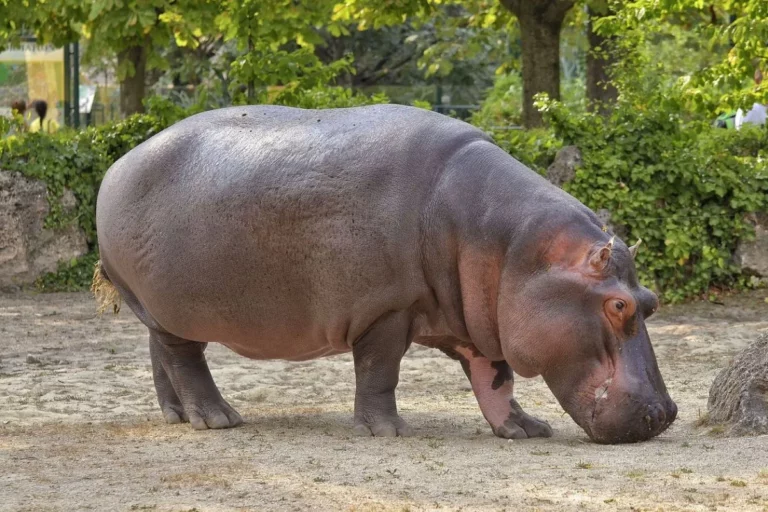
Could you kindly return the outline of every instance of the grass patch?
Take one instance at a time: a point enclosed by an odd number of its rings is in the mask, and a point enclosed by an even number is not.
[[[700,427],[708,425],[709,421],[709,414],[710,413],[706,412],[702,414],[700,410],[699,410],[697,419],[694,423],[696,427]]]
[[[581,461],[576,464],[576,468],[580,469],[584,469],[589,470],[587,469],[592,469],[593,465],[590,463],[582,461]]]
[[[723,425],[716,425],[710,429],[708,433],[708,435],[713,436],[717,436],[722,435],[725,431],[725,426]]]

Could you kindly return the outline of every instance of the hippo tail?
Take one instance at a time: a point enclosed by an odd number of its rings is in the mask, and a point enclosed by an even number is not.
[[[122,300],[117,288],[111,282],[102,264],[100,259],[95,266],[91,288],[91,291],[94,295],[98,306],[97,310],[98,314],[102,314],[108,309],[112,309],[114,314],[119,313]]]

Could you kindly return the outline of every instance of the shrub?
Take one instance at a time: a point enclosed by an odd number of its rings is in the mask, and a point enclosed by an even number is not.
[[[612,221],[626,228],[628,243],[642,237],[644,245],[638,256],[637,264],[643,283],[662,293],[664,299],[673,302],[719,289],[744,285],[739,268],[730,260],[738,241],[752,236],[751,226],[744,220],[747,213],[768,209],[768,129],[747,125],[739,132],[713,128],[702,121],[684,121],[674,114],[661,108],[636,109],[620,104],[609,118],[569,112],[563,105],[555,102],[543,102],[543,106],[555,136],[565,145],[576,145],[582,150],[583,164],[565,189],[594,210],[606,207],[612,214]]]
[[[4,140],[0,146],[0,169],[20,172],[26,176],[46,183],[51,210],[46,221],[46,227],[53,228],[77,221],[84,231],[91,247],[95,246],[95,202],[102,177],[111,164],[132,148],[164,128],[168,123],[152,115],[135,115],[125,120],[78,132],[67,130],[54,134],[31,133]],[[68,217],[63,213],[58,200],[62,195],[65,188],[70,189],[78,201],[77,209]]]

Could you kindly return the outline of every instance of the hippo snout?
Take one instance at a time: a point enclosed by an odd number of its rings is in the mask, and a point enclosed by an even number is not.
[[[655,437],[667,429],[674,421],[677,415],[677,406],[669,397],[649,399],[640,399],[629,394],[618,404],[605,403],[597,402],[591,423],[586,430],[592,440],[598,443],[608,444],[629,443],[644,441]]]

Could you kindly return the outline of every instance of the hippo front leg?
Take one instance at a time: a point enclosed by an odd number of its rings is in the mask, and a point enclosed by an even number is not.
[[[537,419],[527,414],[513,397],[513,373],[506,361],[491,361],[483,356],[474,346],[457,345],[452,347],[439,347],[442,351],[452,358],[459,361],[471,383],[472,388],[482,412],[497,437],[515,439],[537,437],[551,437],[553,432],[548,423]]]
[[[153,377],[160,407],[167,422],[174,423],[189,421],[194,429],[224,428],[237,426],[243,422],[241,416],[224,400],[214,382],[204,356],[204,351],[207,344],[182,339],[167,333],[163,333],[150,329],[150,351],[153,367]]]
[[[356,435],[371,436],[407,436],[412,434],[412,430],[398,414],[395,397],[395,389],[399,380],[400,362],[408,346],[409,317],[403,312],[389,314],[377,321],[370,330],[354,344],[353,351],[356,379],[355,409],[354,416],[354,431]]]

